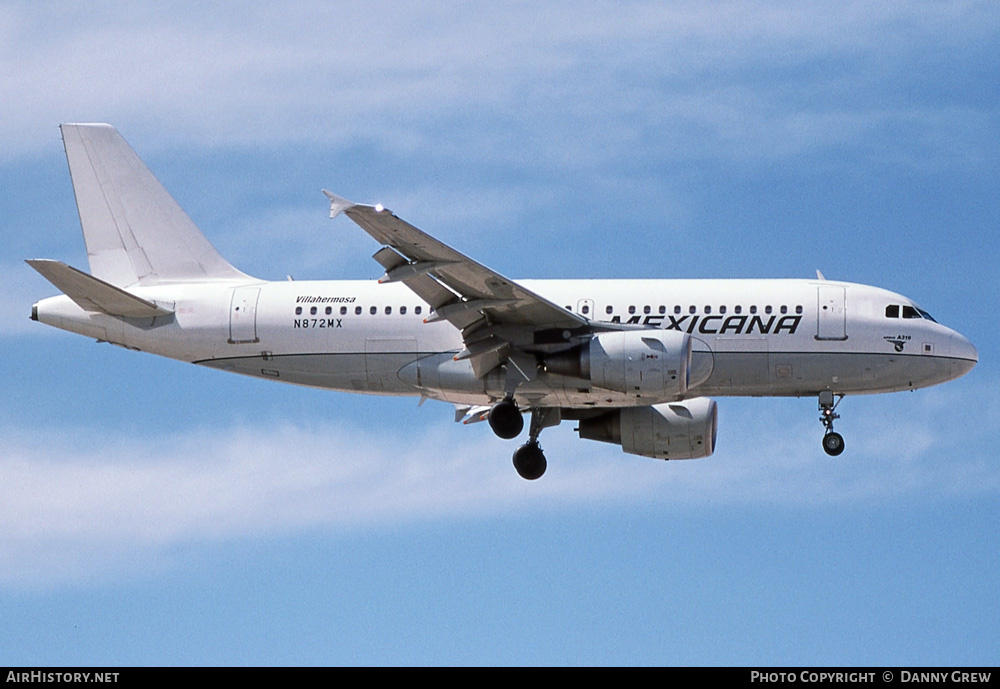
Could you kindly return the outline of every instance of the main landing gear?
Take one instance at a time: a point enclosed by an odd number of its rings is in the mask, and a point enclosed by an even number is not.
[[[513,464],[519,475],[526,480],[535,480],[541,477],[545,472],[547,468],[547,461],[537,439],[534,439],[525,444],[521,445],[514,453],[513,458]]]
[[[528,442],[520,446],[513,454],[513,464],[519,475],[526,480],[536,480],[546,472],[547,461],[537,439],[544,427],[558,425],[561,419],[560,410],[551,408],[532,409]],[[495,434],[504,439],[515,438],[523,429],[524,424],[522,413],[512,396],[508,396],[491,409],[488,416],[489,423]]]
[[[508,396],[498,403],[489,411],[488,420],[490,427],[498,437],[505,439],[512,439],[518,436],[523,429],[524,423],[522,414],[512,396]]]
[[[819,409],[821,413],[820,419],[826,430],[822,441],[823,449],[829,456],[839,456],[844,450],[845,444],[842,436],[833,430],[834,420],[841,417],[834,412],[836,408],[843,399],[843,394],[834,402],[834,394],[830,391],[824,391],[819,394]]]

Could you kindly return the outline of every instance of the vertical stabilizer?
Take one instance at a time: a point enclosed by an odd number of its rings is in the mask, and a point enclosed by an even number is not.
[[[124,287],[138,283],[149,284],[178,281],[248,277],[226,262],[116,130],[108,124],[62,124],[61,130],[85,241],[92,275],[113,285]]]

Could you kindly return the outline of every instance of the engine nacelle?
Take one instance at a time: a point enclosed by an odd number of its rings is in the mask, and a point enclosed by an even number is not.
[[[594,386],[635,396],[660,399],[683,395],[688,389],[691,382],[692,337],[684,332],[653,330],[631,330],[596,334],[584,346],[548,357],[544,363],[547,371],[589,380]]]
[[[598,416],[581,420],[579,426],[579,433],[581,438],[619,444],[626,453],[662,459],[693,459],[706,457],[712,454],[715,446],[717,426],[717,406],[714,400],[707,398],[697,398],[681,402],[660,404],[644,407],[627,407]]]
[[[598,334],[590,342],[590,378],[593,385],[642,397],[649,396],[661,398],[666,395],[681,395],[687,391],[690,377],[691,354],[691,338],[687,334],[674,331],[622,331]]]

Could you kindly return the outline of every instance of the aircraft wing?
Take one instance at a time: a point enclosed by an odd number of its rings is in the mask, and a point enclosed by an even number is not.
[[[507,363],[507,386],[510,391],[521,381],[534,379],[537,374],[537,362],[533,353],[546,344],[557,349],[571,346],[570,336],[591,332],[593,327],[590,321],[546,299],[464,255],[399,218],[380,205],[372,206],[356,204],[324,190],[331,203],[331,218],[343,213],[384,246],[373,256],[387,271],[379,282],[402,282],[431,306],[433,310],[426,322],[446,320],[461,331],[466,348],[454,356],[456,360],[468,359],[476,375],[481,378],[500,365]]]
[[[355,204],[324,190],[331,203],[331,218],[342,212],[384,246],[374,257],[387,270],[380,283],[402,281],[436,310],[429,320],[447,320],[464,332],[480,322],[528,327],[532,329],[574,329],[590,326],[589,320],[567,310],[464,255],[406,222],[384,207]]]

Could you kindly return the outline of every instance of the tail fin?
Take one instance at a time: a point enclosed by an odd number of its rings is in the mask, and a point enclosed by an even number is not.
[[[226,262],[116,130],[108,124],[62,124],[61,130],[85,241],[92,275],[112,285],[123,287],[138,283],[149,284],[176,281],[248,277]]]

